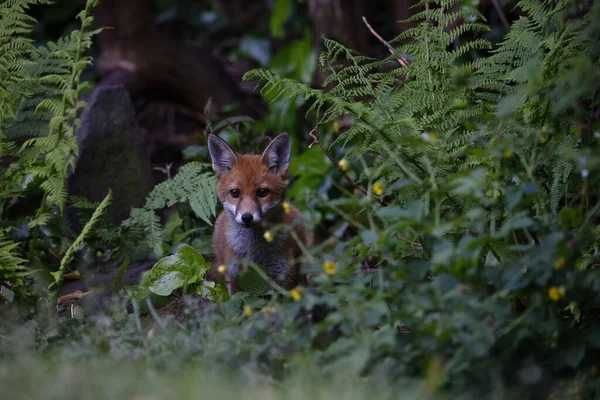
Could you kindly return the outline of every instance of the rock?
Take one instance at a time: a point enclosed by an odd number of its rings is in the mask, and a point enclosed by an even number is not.
[[[77,133],[80,152],[74,172],[68,178],[68,194],[86,198],[93,202],[101,201],[111,188],[113,199],[108,212],[116,226],[129,216],[132,207],[140,207],[153,186],[150,159],[141,131],[136,122],[136,114],[129,94],[122,85],[97,87],[88,99],[88,106],[82,115],[82,123]],[[70,210],[70,218],[76,230],[81,229],[75,218],[75,210]]]

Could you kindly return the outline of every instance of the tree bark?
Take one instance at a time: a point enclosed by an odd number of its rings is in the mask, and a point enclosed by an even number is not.
[[[308,10],[314,25],[314,29],[315,39],[320,41],[322,36],[336,40],[353,49],[363,54],[368,54],[368,31],[362,22],[362,16],[366,14],[365,0],[308,0]]]
[[[101,78],[100,85],[123,84],[134,99],[138,97],[169,99],[201,113],[210,97],[217,109],[229,103],[241,102],[244,110],[244,96],[239,87],[225,71],[218,61],[205,49],[183,44],[160,32],[153,20],[154,16],[144,0],[101,0],[94,13],[96,27],[110,27],[99,34],[99,44],[101,53],[97,61],[97,70]]]

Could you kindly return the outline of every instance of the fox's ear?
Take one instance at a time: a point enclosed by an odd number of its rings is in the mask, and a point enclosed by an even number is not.
[[[212,168],[217,173],[225,173],[232,168],[233,164],[237,163],[238,160],[236,155],[232,148],[223,140],[211,133],[208,138],[208,147],[212,162]]]
[[[262,162],[268,166],[271,171],[277,174],[286,174],[289,167],[291,148],[291,143],[288,134],[284,132],[280,134],[271,141],[264,151],[261,158]]]

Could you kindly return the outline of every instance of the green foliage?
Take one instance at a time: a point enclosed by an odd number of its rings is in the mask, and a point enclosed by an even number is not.
[[[88,85],[79,83],[81,74],[92,59],[83,54],[92,45],[92,36],[97,32],[89,30],[92,21],[91,10],[97,2],[89,1],[84,9],[78,16],[81,22],[80,29],[74,31],[67,37],[62,38],[56,43],[50,42],[22,55],[29,58],[28,75],[23,77],[21,82],[26,90],[19,98],[18,105],[13,117],[4,128],[8,138],[23,135],[29,137],[18,152],[19,162],[11,164],[6,173],[7,178],[19,183],[26,178],[43,180],[40,186],[44,193],[48,206],[58,206],[62,212],[67,198],[65,184],[68,171],[74,167],[74,162],[78,154],[78,147],[74,133],[79,125],[78,111],[86,104],[78,99]]]
[[[79,125],[78,113],[85,104],[78,99],[88,86],[80,82],[81,74],[91,61],[90,57],[83,55],[92,43],[92,36],[97,32],[90,30],[92,19],[90,14],[97,1],[88,0],[84,10],[79,13],[80,27],[56,42],[49,42],[44,46],[35,46],[30,36],[37,21],[27,14],[31,6],[50,3],[42,0],[17,0],[0,3],[0,115],[0,190],[0,216],[2,220],[0,239],[0,253],[3,260],[3,282],[8,284],[11,290],[22,292],[25,284],[24,277],[25,258],[30,261],[47,257],[46,250],[53,241],[59,256],[71,245],[71,254],[75,247],[64,237],[49,238],[47,227],[57,226],[63,234],[65,225],[61,215],[67,202],[66,185],[67,175],[74,165],[78,152],[77,140],[74,134]],[[24,211],[18,205],[38,201],[39,207],[30,207]],[[65,254],[64,262],[70,258]]]
[[[29,326],[49,353],[71,359],[108,353],[114,359],[142,358],[149,365],[179,371],[204,362],[217,377],[234,370],[272,379],[284,388],[297,371],[314,371],[322,379],[333,381],[342,372],[351,383],[364,378],[379,387],[407,390],[421,398],[463,398],[598,397],[597,364],[599,351],[600,226],[598,84],[600,77],[600,2],[523,0],[518,4],[522,13],[502,42],[495,46],[481,38],[488,28],[480,13],[454,0],[422,3],[411,28],[391,42],[397,52],[381,60],[365,57],[327,38],[318,64],[327,75],[322,90],[309,86],[302,66],[312,66],[310,34],[282,49],[266,69],[249,72],[247,78],[259,79],[266,98],[272,102],[268,117],[253,126],[256,130],[288,124],[295,107],[306,102],[309,119],[318,114],[319,136],[336,159],[346,158],[343,170],[369,194],[356,190],[332,167],[317,146],[292,157],[289,195],[318,233],[319,240],[306,260],[312,286],[286,292],[267,280],[261,266],[248,266],[238,282],[244,291],[227,300],[223,282],[202,282],[209,266],[188,233],[201,221],[210,223],[216,208],[214,178],[201,164],[189,163],[173,178],[158,186],[115,234],[100,229],[107,242],[126,249],[123,239],[131,235],[148,243],[155,255],[172,254],[158,261],[139,286],[125,288],[131,295],[134,312],[128,315],[122,306],[83,325],[73,319],[62,326],[68,347],[54,340],[54,334]],[[169,325],[154,311],[150,296],[166,297],[176,289],[214,299],[213,307],[189,307],[186,322]],[[7,236],[17,231],[0,230],[0,267],[14,263],[17,274],[23,271],[22,253]],[[156,212],[168,206],[175,210],[163,222]],[[29,226],[50,223],[42,212]],[[70,254],[77,246],[68,240],[60,254]],[[0,326],[0,339],[18,336],[5,328]],[[151,315],[141,311],[137,300],[145,298]],[[283,16],[271,24],[282,29]],[[89,204],[73,199],[78,206],[91,209]],[[129,262],[124,262],[118,274],[122,276]],[[38,111],[53,110],[52,102]],[[210,129],[234,130],[211,124]],[[12,143],[2,148],[17,151]],[[151,328],[154,319],[161,329]]]
[[[335,363],[359,359],[358,369],[364,373],[386,359],[398,374],[419,370],[430,362],[443,363],[442,384],[460,393],[486,393],[500,376],[525,384],[532,369],[536,371],[530,385],[573,368],[586,374],[599,348],[590,337],[598,328],[596,291],[598,284],[596,227],[600,221],[597,186],[591,183],[598,179],[598,81],[600,70],[598,23],[599,4],[586,4],[588,12],[573,19],[574,2],[521,1],[523,14],[497,49],[482,39],[456,41],[463,33],[488,30],[479,14],[459,7],[456,1],[428,2],[429,7],[411,18],[417,24],[393,41],[398,51],[382,61],[364,57],[328,39],[319,63],[328,76],[320,90],[262,69],[249,72],[245,78],[260,80],[263,92],[271,97],[302,98],[323,116],[322,125],[350,118],[349,126],[332,142],[350,148],[345,156],[357,161],[363,171],[356,181],[370,187],[376,180],[387,189],[382,193],[389,207],[382,207],[371,198],[356,199],[358,214],[346,213],[332,201],[327,202],[360,230],[352,237],[320,248],[338,262],[334,281],[314,265],[315,280],[325,292],[301,300],[307,308],[316,303],[336,309],[315,330],[322,333],[339,330],[341,336],[323,357]],[[375,263],[379,268],[375,276],[355,275],[359,263]],[[363,352],[364,328],[378,328],[371,336],[366,356]],[[397,336],[397,327],[406,325],[413,333]],[[408,66],[398,65],[398,54],[410,61]],[[362,158],[369,152],[376,155],[373,161]],[[340,353],[342,342],[352,351]],[[586,318],[571,310],[585,309]]]
[[[157,185],[148,196],[144,207],[140,209],[133,209],[130,218],[123,222],[122,227],[127,228],[138,226],[142,227],[147,235],[147,242],[159,258],[163,256],[163,231],[156,211],[172,206],[178,203],[184,203],[191,208],[196,216],[208,224],[212,225],[211,219],[216,215],[216,181],[213,173],[205,172],[206,166],[199,163],[189,163],[180,169],[175,177]]]
[[[90,234],[92,230],[109,205],[112,197],[110,189],[109,192],[96,209],[89,220],[85,225],[81,232],[69,247],[61,260],[58,271],[52,273],[54,280],[51,286],[58,285],[62,282],[64,272],[67,266],[72,259],[74,254],[84,241]]]
[[[269,23],[270,30],[272,35],[279,38],[283,37],[283,26],[288,18],[289,17],[292,5],[292,0],[277,0],[274,5],[272,14],[270,18]]]
[[[224,290],[227,295],[227,291],[223,284],[219,283],[217,288],[214,283],[212,285],[208,282],[203,281],[206,274],[211,268],[211,263],[207,262],[199,252],[192,247],[184,244],[179,248],[175,254],[162,258],[148,271],[143,276],[139,286],[134,289],[134,298],[139,299],[147,297],[149,295],[148,291],[160,296],[168,296],[176,289],[183,289],[184,294],[194,293],[207,294],[209,298],[216,298],[221,299]]]
[[[0,282],[0,303],[5,302],[12,302],[15,294],[14,291],[20,291],[21,297],[25,294],[25,285],[24,278],[30,273],[26,267],[26,260],[20,257],[18,250],[18,244],[8,239],[8,235],[6,234],[6,230],[0,229],[0,274],[6,282],[10,282],[10,286],[5,286],[5,283]]]

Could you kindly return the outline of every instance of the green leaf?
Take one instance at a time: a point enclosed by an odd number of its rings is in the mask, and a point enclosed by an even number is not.
[[[280,75],[288,77],[301,82],[307,83],[311,82],[316,68],[316,56],[313,50],[313,45],[312,34],[310,30],[306,29],[302,38],[293,42],[289,45],[281,49],[278,53],[274,55],[269,64],[269,69],[273,72]]]
[[[204,281],[202,285],[199,288],[199,292],[205,296],[212,301],[218,303],[224,303],[229,300],[229,294],[225,283],[221,281],[217,282],[211,281]]]
[[[525,212],[519,212],[514,214],[505,222],[500,230],[494,236],[501,237],[505,237],[515,230],[520,229],[527,228],[533,225],[533,221],[528,217]]]
[[[144,275],[141,285],[147,288],[152,292],[161,296],[166,296],[170,295],[172,291],[185,285],[195,283],[202,280],[211,266],[195,249],[188,245],[182,245],[174,255],[168,256],[161,259],[156,263],[148,273]]]
[[[262,296],[267,294],[271,288],[270,283],[263,278],[254,268],[249,268],[239,275],[238,284],[241,289],[245,291],[254,296]]]
[[[221,130],[226,127],[236,125],[234,124],[247,123],[252,123],[255,121],[252,117],[244,116],[234,116],[225,119],[216,124],[213,128],[213,133],[216,133],[215,134]]]
[[[283,27],[289,16],[291,10],[292,2],[291,0],[276,0],[273,9],[269,23],[270,30],[273,37],[278,38],[282,38],[284,35]]]
[[[137,286],[123,286],[123,288],[127,293],[133,300],[142,300],[146,298],[152,294],[148,289],[141,284]],[[146,271],[142,276],[141,280],[143,283],[150,271]]]
[[[571,343],[567,350],[562,353],[564,362],[565,365],[573,369],[577,368],[583,359],[585,355],[586,346],[582,343]]]
[[[228,317],[233,317],[237,315],[240,311],[244,302],[244,299],[250,295],[245,292],[237,292],[227,301],[223,305],[223,309],[225,313]]]
[[[364,244],[369,245],[373,244],[374,243],[378,240],[378,236],[376,232],[372,230],[364,230],[360,232],[360,235],[362,239]]]

